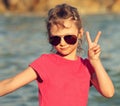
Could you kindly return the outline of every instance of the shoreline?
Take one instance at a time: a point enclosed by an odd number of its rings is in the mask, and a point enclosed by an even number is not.
[[[98,0],[76,0],[72,1],[68,0],[64,0],[56,1],[56,2],[53,0],[23,0],[25,1],[17,0],[1,0],[0,3],[0,14],[9,14],[24,15],[28,15],[32,16],[30,15],[43,16],[41,15],[46,16],[47,13],[49,9],[50,9],[56,5],[64,3],[66,3],[77,8],[80,14],[86,15],[89,14],[110,14],[108,13],[120,14],[120,0],[108,0],[104,1]]]
[[[17,16],[30,17],[47,17],[47,13],[43,13],[41,14],[32,12],[18,13],[8,12],[4,12],[6,13],[0,13],[0,16],[4,16],[8,17],[11,16]],[[99,13],[83,13],[85,14],[81,13],[83,14],[80,13],[81,17],[85,16],[89,16],[100,15],[104,15],[102,16],[107,15],[120,15],[120,13],[109,12],[103,13],[97,12]]]

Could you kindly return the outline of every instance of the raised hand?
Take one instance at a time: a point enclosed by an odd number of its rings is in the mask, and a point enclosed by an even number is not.
[[[94,40],[95,41],[92,41],[90,36],[89,32],[86,32],[86,37],[88,44],[88,59],[91,60],[95,60],[99,59],[101,51],[100,45],[98,45],[99,37],[100,39],[101,32],[99,31],[96,36]]]

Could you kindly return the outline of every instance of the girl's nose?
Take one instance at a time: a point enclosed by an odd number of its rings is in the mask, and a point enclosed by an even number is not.
[[[63,37],[61,37],[60,45],[62,46],[66,45],[66,43]]]

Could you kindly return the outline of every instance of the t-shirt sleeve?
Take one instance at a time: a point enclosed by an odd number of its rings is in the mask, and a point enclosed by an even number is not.
[[[46,56],[42,55],[39,57],[31,63],[28,65],[36,72],[37,76],[37,80],[41,80],[39,79],[44,80],[46,78],[46,74],[44,70],[45,62],[45,57]]]
[[[91,75],[94,73],[94,70],[88,59],[85,59],[85,63]]]
[[[93,68],[88,59],[85,59],[85,64],[88,69],[88,71],[90,72],[91,78],[92,76],[95,72]],[[90,82],[90,86],[92,86],[92,82]]]

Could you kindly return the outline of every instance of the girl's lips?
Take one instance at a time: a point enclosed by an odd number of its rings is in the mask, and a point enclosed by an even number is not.
[[[64,50],[68,49],[68,47],[62,47],[59,49]]]

